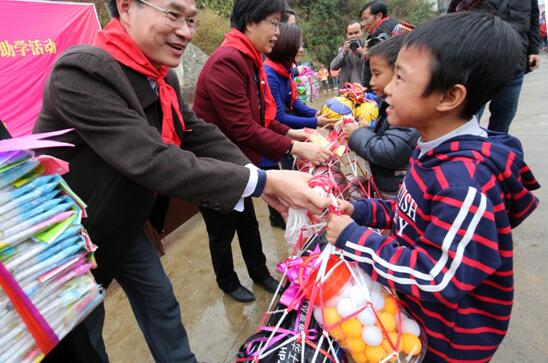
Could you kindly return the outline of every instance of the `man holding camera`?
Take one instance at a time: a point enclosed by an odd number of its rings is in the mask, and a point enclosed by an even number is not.
[[[339,88],[345,88],[345,82],[357,83],[361,82],[364,60],[363,56],[364,52],[364,46],[365,42],[362,38],[363,34],[359,22],[354,21],[354,22],[348,24],[346,30],[346,40],[343,45],[339,50],[338,54],[331,63],[330,68],[335,71],[340,70],[339,79]]]
[[[399,21],[388,17],[388,9],[386,4],[382,1],[372,1],[365,4],[360,11],[360,24],[364,32],[367,32],[367,41],[364,50],[364,59],[363,73],[361,81],[363,86],[368,87],[371,77],[371,73],[368,60],[367,59],[367,49],[372,47],[382,41],[387,39],[391,36],[394,29],[399,23]]]

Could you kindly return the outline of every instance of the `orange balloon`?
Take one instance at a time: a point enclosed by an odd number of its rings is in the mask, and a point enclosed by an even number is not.
[[[368,360],[365,354],[363,353],[351,353],[351,356],[355,363],[368,363]]]
[[[361,338],[349,338],[347,339],[346,340],[346,346],[348,350],[352,353],[357,353],[365,351],[366,345]]]
[[[355,318],[347,320],[342,323],[341,322],[341,327],[346,337],[353,338],[357,338],[361,337],[362,328],[363,328],[362,324]]]
[[[330,326],[331,326],[339,322],[342,318],[338,312],[336,307],[326,307],[324,311],[324,321],[325,325]]]
[[[331,337],[340,342],[343,340],[345,335],[342,330],[338,325],[337,327],[333,328],[327,332],[329,333]]]
[[[395,316],[391,313],[387,312],[383,312],[379,314],[379,322],[382,323],[382,327],[381,326],[381,324],[377,324],[379,328],[382,332],[382,328],[383,327],[388,333],[396,331],[396,327],[397,325]]]
[[[397,303],[394,297],[386,295],[385,296],[385,305],[383,309],[383,312],[387,312],[392,314],[393,315],[397,314],[398,310]]]
[[[401,337],[402,346],[402,350],[405,354],[410,355],[416,355],[420,353],[422,349],[422,344],[418,337],[415,336],[409,333],[404,333]]]
[[[382,346],[378,346],[374,347],[372,346],[368,346],[365,350],[365,356],[366,356],[369,363],[378,363],[382,360],[388,356],[388,353],[384,350]]]
[[[397,353],[399,353],[402,351],[402,345],[401,338],[398,346],[395,345],[398,341],[398,334],[395,332],[390,332],[389,335],[390,343],[388,339],[384,339],[382,343],[382,347],[386,350],[384,351],[391,352],[395,350],[392,347],[393,345]]]

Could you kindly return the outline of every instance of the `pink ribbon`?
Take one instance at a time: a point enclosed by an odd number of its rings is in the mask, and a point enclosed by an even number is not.
[[[278,271],[283,274],[287,272],[287,278],[290,283],[289,287],[285,290],[280,298],[279,302],[289,308],[300,309],[306,298],[304,291],[304,286],[301,286],[301,281],[306,281],[312,272],[316,270],[319,267],[320,263],[317,259],[314,259],[311,264],[306,264],[302,258],[288,258],[276,266]],[[317,246],[310,254],[318,254],[321,252]]]

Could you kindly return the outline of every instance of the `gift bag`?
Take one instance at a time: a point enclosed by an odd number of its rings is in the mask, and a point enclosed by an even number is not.
[[[307,295],[314,307],[314,316],[321,325],[357,363],[406,362],[421,362],[426,352],[426,338],[418,323],[406,314],[400,306],[396,295],[390,290],[374,281],[354,263],[350,263],[331,253],[333,247],[328,245],[322,254],[307,262],[317,267],[304,284]]]

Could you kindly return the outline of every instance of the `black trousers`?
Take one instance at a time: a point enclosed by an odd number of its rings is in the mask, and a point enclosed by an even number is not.
[[[235,233],[237,233],[242,254],[250,277],[255,281],[260,281],[265,279],[270,276],[266,263],[266,258],[262,250],[262,244],[258,224],[255,213],[252,198],[250,197],[244,199],[244,208],[243,212],[232,211],[229,215],[220,213],[210,209],[201,207],[200,210],[204,219],[208,233],[209,239],[209,246],[213,267],[218,285],[222,290],[228,293],[234,291],[240,284],[237,274],[234,270],[233,257],[231,246]]]

